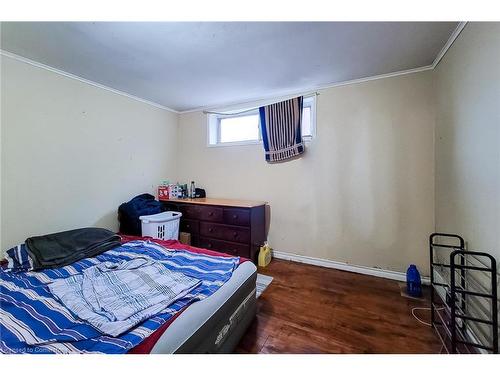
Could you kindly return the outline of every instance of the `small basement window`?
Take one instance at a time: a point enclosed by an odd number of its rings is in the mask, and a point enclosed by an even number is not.
[[[257,144],[263,141],[260,129],[260,121],[259,110],[255,109],[238,114],[208,114],[208,146],[223,146],[238,145]],[[302,136],[305,141],[312,139],[315,134],[316,113],[316,96],[304,97],[302,116]]]

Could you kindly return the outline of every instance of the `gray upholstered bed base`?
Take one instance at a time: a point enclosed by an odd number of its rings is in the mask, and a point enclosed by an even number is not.
[[[176,353],[229,353],[233,352],[254,318],[256,313],[256,282],[257,272],[255,271],[237,290],[218,311],[214,314],[188,339],[174,352]]]

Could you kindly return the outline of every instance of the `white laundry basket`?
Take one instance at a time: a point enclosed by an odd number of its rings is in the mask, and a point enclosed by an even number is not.
[[[145,236],[163,240],[178,240],[180,219],[182,215],[180,212],[170,211],[152,215],[140,216],[142,231],[142,236]]]

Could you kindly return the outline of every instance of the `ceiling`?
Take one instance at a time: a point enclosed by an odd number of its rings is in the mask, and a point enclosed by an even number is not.
[[[97,83],[178,111],[249,101],[296,93],[332,84],[431,65],[457,26],[456,22],[202,22],[195,23],[177,22],[145,23],[115,22],[2,22],[1,27],[1,49]]]

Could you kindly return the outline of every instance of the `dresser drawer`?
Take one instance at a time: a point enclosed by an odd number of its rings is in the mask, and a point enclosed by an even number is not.
[[[180,225],[180,231],[189,233],[194,234],[198,234],[199,232],[199,222],[196,220],[181,218]]]
[[[246,226],[250,225],[250,210],[241,209],[229,208],[225,208],[223,215],[224,223],[233,225]]]
[[[183,218],[190,219],[199,219],[201,215],[201,211],[199,206],[195,205],[191,205],[183,204],[179,206],[179,211],[183,214]]]
[[[250,232],[249,228],[240,227],[204,222],[200,222],[200,235],[233,242],[250,243]]]
[[[247,245],[225,241],[202,237],[200,237],[198,241],[198,246],[204,248],[229,254],[249,258],[250,247]]]
[[[223,220],[223,209],[219,207],[207,206],[202,206],[204,207],[200,207],[200,220],[207,221],[218,222],[222,222]]]

